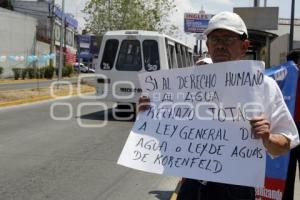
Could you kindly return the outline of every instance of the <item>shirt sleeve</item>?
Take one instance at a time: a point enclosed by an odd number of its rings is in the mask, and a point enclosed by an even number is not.
[[[290,149],[291,148],[293,148],[299,145],[299,136],[298,131],[293,118],[290,113],[287,106],[286,106],[282,93],[275,80],[274,80],[269,77],[265,77],[265,101],[263,102],[267,103],[265,107],[265,112],[269,119],[271,125],[270,130],[272,134],[281,134],[285,136],[290,139],[291,143]]]

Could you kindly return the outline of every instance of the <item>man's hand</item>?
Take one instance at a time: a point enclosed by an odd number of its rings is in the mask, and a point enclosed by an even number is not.
[[[148,108],[149,110],[150,104],[150,100],[149,98],[145,96],[141,96],[139,99],[138,106],[138,112],[143,112],[147,110]]]
[[[268,140],[270,136],[270,122],[263,116],[259,116],[261,117],[256,117],[251,119],[250,122],[251,127],[255,138],[259,139],[260,137],[264,142],[264,140]]]
[[[274,156],[278,156],[286,154],[289,151],[290,147],[290,140],[286,137],[283,135],[279,133],[271,133],[270,130],[270,123],[263,115],[259,117],[256,117],[250,120],[250,124],[255,138],[261,138],[265,147],[269,153],[273,155]]]

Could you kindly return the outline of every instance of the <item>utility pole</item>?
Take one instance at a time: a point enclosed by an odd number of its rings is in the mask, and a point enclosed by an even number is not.
[[[290,31],[289,44],[289,50],[290,52],[293,48],[293,44],[294,30],[294,20],[295,4],[295,0],[292,0],[291,11],[290,27]]]
[[[109,16],[108,22],[109,20],[109,30],[111,30],[111,14],[110,10],[111,12],[110,6],[111,8],[111,0],[108,0],[108,16],[109,14],[108,18]]]
[[[80,61],[81,63],[80,58],[80,36],[78,33],[76,40],[77,38],[77,57],[78,71],[79,75],[81,73],[80,68]]]
[[[55,17],[54,12],[55,4],[55,0],[51,0],[50,9],[50,20],[51,26],[50,30],[51,28],[50,37],[50,55],[53,54],[54,49],[54,45],[55,41],[54,43],[55,37],[54,33]],[[50,59],[50,66],[53,67],[53,63],[54,63],[53,59]]]
[[[260,5],[260,0],[254,0],[254,7],[259,7]]]
[[[61,22],[60,39],[60,58],[58,74],[58,82],[62,79],[62,75],[63,61],[63,48],[64,32],[64,27],[65,21],[64,12],[64,8],[65,0],[62,0],[62,7]]]

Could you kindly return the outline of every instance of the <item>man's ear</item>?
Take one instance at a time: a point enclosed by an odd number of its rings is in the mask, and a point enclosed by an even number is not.
[[[210,49],[208,45],[208,40],[206,40],[206,46],[208,50],[208,53],[210,53]]]
[[[244,55],[246,54],[247,50],[248,49],[250,45],[250,41],[246,39],[247,40],[244,40],[242,44],[242,48]]]

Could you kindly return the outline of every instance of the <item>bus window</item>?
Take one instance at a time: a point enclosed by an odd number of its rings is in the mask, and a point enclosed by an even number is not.
[[[122,71],[139,71],[142,69],[141,56],[141,51],[140,42],[137,40],[123,40],[121,45],[120,49],[116,66],[116,69]]]
[[[144,40],[143,43],[143,48],[144,62],[145,70],[148,71],[155,71],[160,69],[160,65],[159,54],[158,45],[157,41],[153,40]]]
[[[104,70],[108,70],[112,69],[116,55],[119,43],[118,40],[114,39],[109,39],[108,41],[107,39],[105,46],[101,63],[100,68]]]

